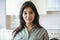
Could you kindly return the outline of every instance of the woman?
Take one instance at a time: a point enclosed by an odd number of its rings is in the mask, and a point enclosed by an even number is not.
[[[20,16],[20,26],[14,30],[13,35],[14,33],[13,40],[49,40],[48,34],[46,30],[39,24],[39,16],[37,10],[35,6],[32,2],[28,1],[27,1],[22,5],[22,9],[21,7],[19,18]]]

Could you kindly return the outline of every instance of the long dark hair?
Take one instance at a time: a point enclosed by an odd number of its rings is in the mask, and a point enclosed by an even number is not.
[[[24,29],[25,23],[25,21],[24,21],[22,16],[23,12],[26,7],[31,7],[31,8],[35,13],[35,17],[33,23],[34,24],[39,28],[42,28],[40,24],[39,23],[39,16],[36,8],[34,4],[30,1],[26,1],[22,6],[21,8],[19,17],[20,21],[20,26],[13,31],[14,33],[15,31],[14,37],[20,32]]]

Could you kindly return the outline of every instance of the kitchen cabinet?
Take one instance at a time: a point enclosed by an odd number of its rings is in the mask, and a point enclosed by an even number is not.
[[[60,0],[47,0],[47,11],[60,11]]]
[[[31,0],[36,6],[37,9],[39,14],[47,14],[47,11],[60,11],[60,0]]]

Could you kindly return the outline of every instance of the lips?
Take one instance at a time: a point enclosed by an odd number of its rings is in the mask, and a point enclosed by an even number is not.
[[[30,18],[26,19],[29,20],[33,20]]]

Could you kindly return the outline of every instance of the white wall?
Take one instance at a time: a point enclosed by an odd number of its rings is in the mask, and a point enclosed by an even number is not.
[[[60,12],[58,11],[54,11],[56,12],[47,12],[47,14],[45,15],[40,15],[40,24],[47,29],[60,29]]]

